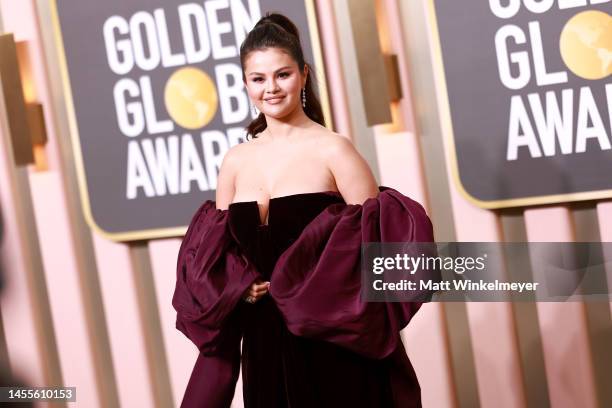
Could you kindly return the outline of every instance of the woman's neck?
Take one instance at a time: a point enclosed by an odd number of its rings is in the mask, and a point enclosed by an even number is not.
[[[303,110],[298,108],[294,112],[287,116],[280,119],[270,118],[272,117],[266,117],[266,122],[267,126],[264,132],[265,137],[272,139],[283,138],[287,138],[304,129],[311,126],[313,123],[311,119],[305,114]]]

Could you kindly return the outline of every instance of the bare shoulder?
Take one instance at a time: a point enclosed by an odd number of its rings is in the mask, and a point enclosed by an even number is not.
[[[246,152],[250,147],[250,142],[243,142],[245,143],[240,143],[231,147],[226,153],[224,157],[224,162],[226,161],[230,164],[240,159]]]
[[[336,182],[338,189],[347,203],[352,204],[361,204],[368,198],[377,196],[378,191],[377,184],[367,163],[355,147],[350,139],[344,136],[326,129],[325,131],[321,131],[317,138],[318,147],[324,156],[327,165]]]
[[[318,137],[317,143],[320,150],[326,159],[334,160],[341,158],[351,160],[357,159],[361,157],[351,140],[347,137],[338,133],[326,129],[322,131]]]
[[[354,154],[357,152],[350,139],[338,133],[332,131],[322,126],[314,130],[312,139],[312,141],[323,155],[331,158],[336,154],[340,153],[347,154],[347,153]]]
[[[235,183],[236,175],[247,154],[250,147],[247,142],[236,145],[229,149],[224,156],[217,179],[216,195],[217,209],[227,209],[229,204],[233,199],[235,191]]]

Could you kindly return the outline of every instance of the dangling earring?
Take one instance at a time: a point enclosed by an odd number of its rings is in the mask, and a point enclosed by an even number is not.
[[[252,108],[252,113],[254,118],[258,116],[259,114],[259,112],[255,105],[253,103]]]
[[[304,109],[306,106],[306,91],[304,87],[302,90],[301,100],[302,98],[302,105]]]

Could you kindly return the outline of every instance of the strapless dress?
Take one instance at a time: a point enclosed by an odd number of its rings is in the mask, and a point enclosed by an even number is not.
[[[378,197],[369,199],[362,205],[347,205],[338,192],[321,192],[297,194],[270,199],[268,224],[262,224],[257,201],[231,203],[228,210],[216,210],[212,201],[205,202],[193,218],[179,252],[176,289],[173,304],[177,310],[177,327],[198,346],[200,353],[184,396],[182,407],[230,407],[240,367],[242,367],[244,408],[381,407],[419,407],[421,403],[418,380],[407,356],[399,334],[419,308],[421,303],[363,303],[359,298],[361,280],[359,263],[362,242],[433,242],[433,231],[428,216],[419,204],[394,190],[382,187]],[[245,303],[240,296],[257,278],[271,282],[270,292],[254,304]]]

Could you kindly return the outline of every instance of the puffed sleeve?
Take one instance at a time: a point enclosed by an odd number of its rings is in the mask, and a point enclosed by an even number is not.
[[[204,406],[212,408],[225,408],[230,407],[239,373],[241,328],[240,319],[241,295],[259,275],[254,266],[239,252],[237,244],[229,232],[227,220],[228,214],[227,210],[216,210],[214,201],[206,201],[198,210],[191,221],[180,248],[177,263],[177,279],[172,303],[177,312],[176,327],[188,337],[198,348],[200,352],[189,381],[180,408],[194,408]]]
[[[334,343],[370,358],[382,359],[392,354],[401,343],[399,332],[405,327],[421,306],[418,302],[362,302],[360,298],[362,281],[361,270],[361,243],[380,242],[434,242],[432,225],[423,207],[415,201],[390,188],[381,187],[381,193],[375,198],[370,198],[361,205],[336,204],[327,208],[306,227],[298,239],[282,256],[277,263],[271,281],[270,292],[283,316],[288,328],[294,335],[314,338]]]
[[[240,340],[240,335],[236,307],[239,303],[244,292],[259,275],[254,265],[241,254],[229,231],[227,220],[228,214],[227,210],[216,210],[214,201],[208,200],[199,208],[191,221],[179,251],[177,266],[177,274],[176,285],[172,303],[177,312],[176,327],[188,337],[205,354],[212,355],[225,353],[221,348]]]

